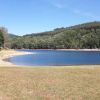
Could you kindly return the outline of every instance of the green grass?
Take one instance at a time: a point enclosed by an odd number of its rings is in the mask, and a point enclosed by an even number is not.
[[[100,68],[98,67],[93,68],[89,67],[87,69],[86,65],[85,68],[81,67],[61,67],[54,67],[56,68],[45,67],[39,68],[41,67],[35,68],[20,68],[15,67],[17,68],[8,67],[10,68],[4,67],[0,67],[0,100],[100,100]]]

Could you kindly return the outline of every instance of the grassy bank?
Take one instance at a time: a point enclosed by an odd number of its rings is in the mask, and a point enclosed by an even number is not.
[[[99,66],[97,67],[84,67],[86,68],[80,67],[82,68],[77,67],[73,68],[75,67],[52,68],[48,67],[48,68],[26,68],[13,67],[9,68],[5,67],[0,67],[0,100],[100,100],[100,70]]]

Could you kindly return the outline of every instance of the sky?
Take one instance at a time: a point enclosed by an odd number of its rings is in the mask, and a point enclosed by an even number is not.
[[[100,0],[0,0],[0,26],[3,26],[7,28],[9,33],[15,34],[17,35],[21,35],[35,33],[41,32],[48,31],[52,30],[56,28],[72,26],[77,24],[86,23],[84,22],[100,21]]]

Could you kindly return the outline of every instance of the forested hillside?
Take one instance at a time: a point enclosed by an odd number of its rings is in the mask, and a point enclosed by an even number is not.
[[[90,23],[86,23],[82,24],[69,27],[63,28],[64,27],[60,28],[57,28],[52,31],[45,32],[39,33],[34,33],[22,36],[18,36],[11,34],[10,33],[8,37],[8,34],[7,29],[3,27],[0,28],[0,47],[8,47],[6,48],[10,47],[14,49],[23,49],[21,48],[28,49],[77,49],[81,48],[79,49],[90,48],[88,49],[95,48],[100,48],[100,22],[92,22]],[[10,35],[10,39],[9,41],[9,37]]]
[[[18,37],[15,37],[11,38],[11,48],[18,49],[24,48],[27,49],[77,49],[82,48],[80,49],[86,48],[90,48],[88,49],[95,48],[100,48],[100,22],[90,22],[92,23],[87,23],[78,25],[65,28],[59,28],[55,29],[52,31],[45,32],[41,33],[35,33],[31,34]]]

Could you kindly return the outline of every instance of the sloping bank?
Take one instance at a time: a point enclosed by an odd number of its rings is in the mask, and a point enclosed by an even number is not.
[[[21,51],[11,50],[4,50],[0,51],[0,66],[9,66],[7,67],[12,66],[17,66],[15,65],[10,62],[9,62],[5,60],[11,57],[20,55],[31,54],[31,52],[23,52],[25,51],[21,52],[23,51],[19,52]]]

